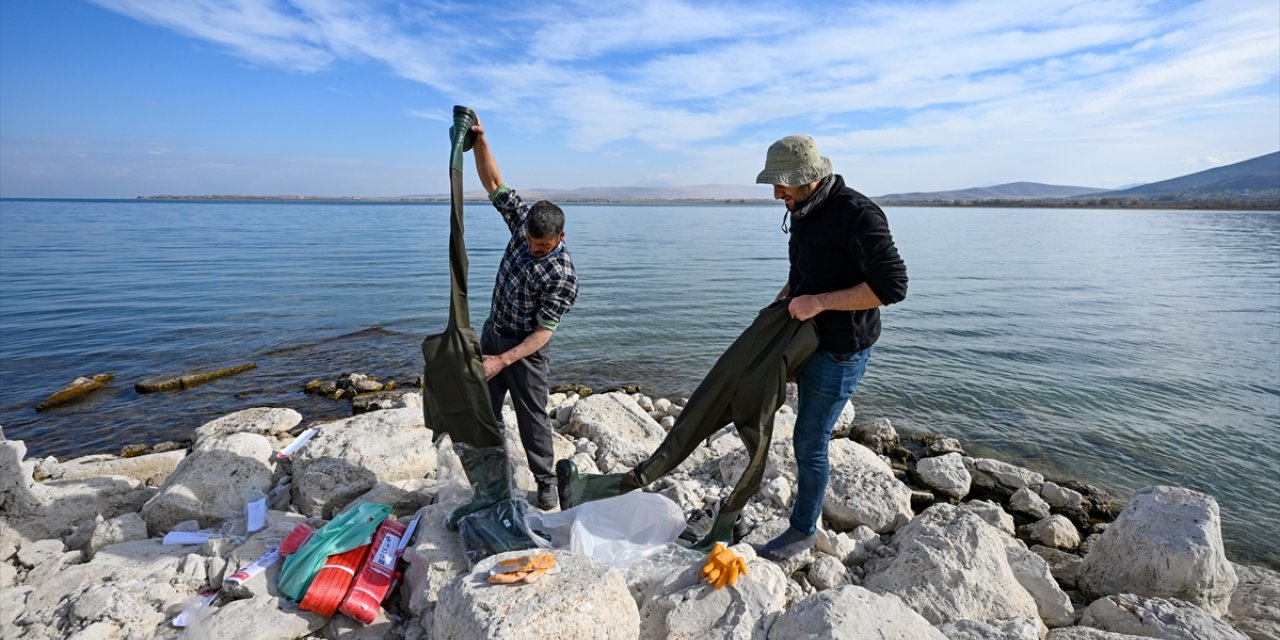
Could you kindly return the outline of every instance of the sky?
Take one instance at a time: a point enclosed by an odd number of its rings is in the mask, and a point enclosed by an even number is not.
[[[633,2],[563,1],[526,2],[275,0],[5,0],[0,5],[0,197],[128,198],[165,194],[391,196],[447,194],[451,109],[457,103],[477,110],[506,181],[519,190],[623,186],[752,185],[772,141],[789,134],[810,134],[850,185],[868,195],[966,188],[1022,181],[1109,189],[1167,179],[1280,150],[1280,3],[1273,0],[1142,1],[990,0],[812,3],[654,0]],[[479,186],[468,157],[467,190]]]

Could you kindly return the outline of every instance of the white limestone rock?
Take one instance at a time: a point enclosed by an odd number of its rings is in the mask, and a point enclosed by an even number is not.
[[[1046,640],[1146,640],[1143,637],[1100,630],[1089,627],[1074,626],[1051,630]]]
[[[467,573],[469,569],[468,563],[458,535],[447,530],[444,524],[449,513],[462,502],[444,502],[425,507],[416,514],[420,517],[413,545],[405,549],[404,583],[400,590],[401,608],[415,616],[428,637],[432,637],[436,606],[442,590],[456,578]]]
[[[329,620],[315,613],[301,610],[296,604],[286,598],[267,595],[260,595],[230,602],[213,609],[208,617],[200,621],[187,632],[198,638],[225,638],[239,640],[291,640],[305,637],[324,628]]]
[[[729,548],[745,559],[749,573],[735,584],[718,590],[706,583],[701,574],[701,564],[694,564],[671,573],[652,587],[640,612],[640,640],[699,640],[707,638],[764,638],[775,616],[784,609],[787,580],[782,571],[772,563],[758,558],[748,544],[738,544]]]
[[[829,449],[831,476],[823,501],[823,513],[836,530],[845,530],[864,525],[879,533],[892,531],[913,516],[910,500],[912,491],[894,476],[890,467],[869,449],[850,440],[838,439],[830,442]]]
[[[1029,549],[1044,559],[1050,569],[1055,580],[1066,589],[1076,589],[1080,567],[1083,563],[1083,558],[1078,555],[1041,545],[1033,545]]]
[[[970,491],[972,479],[970,473],[965,467],[962,457],[959,453],[948,453],[943,455],[921,459],[916,463],[916,474],[922,484],[947,496],[956,499],[963,499]]]
[[[272,444],[262,435],[241,432],[205,438],[177,466],[156,495],[142,507],[141,514],[153,535],[165,535],[179,522],[196,519],[202,527],[208,527],[232,517],[243,514],[246,496],[255,492],[265,496],[272,486],[274,470],[269,460],[273,452]]]
[[[621,573],[616,569],[587,556],[554,551],[561,572],[545,576],[532,583],[513,586],[490,585],[486,580],[489,570],[502,559],[523,555],[528,552],[515,551],[496,555],[479,562],[472,571],[456,578],[440,592],[434,620],[434,640],[509,640],[538,637],[572,640],[633,640],[639,633],[639,614]]]
[[[147,524],[137,513],[127,513],[108,520],[103,519],[99,516],[88,543],[84,550],[84,560],[91,560],[98,550],[109,545],[136,540],[142,540],[147,538]]]
[[[1150,598],[1132,594],[1121,594],[1107,596],[1094,601],[1083,612],[1079,624],[1108,631],[1167,640],[1249,640],[1248,636],[1235,629],[1227,622],[1216,617],[1198,606],[1182,600],[1162,597]]]
[[[1081,539],[1078,531],[1069,519],[1059,514],[1053,514],[1027,526],[1024,530],[1025,535],[1033,542],[1056,549],[1069,550],[1077,549],[1080,545]]]
[[[187,454],[186,450],[176,449],[168,451],[126,458],[98,455],[86,456],[51,465],[48,470],[53,479],[68,480],[98,477],[108,475],[131,477],[141,483],[156,482],[163,483],[181,461]]]
[[[1266,568],[1235,564],[1233,568],[1237,575],[1238,582],[1231,599],[1227,616],[1234,626],[1254,640],[1280,640],[1280,573]]]
[[[793,640],[802,638],[816,640],[947,640],[945,636],[893,594],[878,594],[858,586],[846,585],[817,593],[798,602],[778,617],[768,632],[767,640]]]
[[[259,434],[271,440],[274,447],[278,438],[290,439],[288,432],[302,422],[302,416],[295,409],[258,407],[246,409],[222,416],[206,423],[196,429],[193,437],[194,445],[199,445],[202,440],[241,432]]]
[[[840,561],[830,555],[819,554],[808,570],[808,581],[818,592],[837,587],[848,582],[846,575],[846,568]]]
[[[438,465],[437,450],[432,444],[432,432],[423,426],[422,411],[406,408],[369,412],[343,420],[315,425],[319,432],[293,457],[293,504],[305,515],[332,518],[337,509],[381,482],[420,479],[435,471]]]
[[[1040,619],[1049,627],[1053,628],[1073,625],[1075,621],[1074,607],[1068,595],[1063,591],[1054,577],[1047,562],[1041,557],[1028,549],[1018,540],[1006,538],[1006,557],[1017,580],[1035,601]]]
[[[631,397],[619,392],[590,395],[577,402],[565,430],[572,436],[588,438],[599,446],[596,461],[599,468],[606,472],[618,471],[632,468],[651,454],[666,436],[666,431],[651,417],[642,410]]]
[[[1013,518],[997,504],[983,500],[978,500],[963,503],[958,507],[973,512],[989,524],[1010,536],[1015,535],[1015,524]]]
[[[933,624],[962,619],[971,619],[986,622],[1009,618],[1038,617],[1037,603],[1019,582],[1008,560],[1006,536],[973,513],[944,504],[936,504],[896,532],[891,543],[898,551],[893,557],[868,561],[863,586],[878,593],[894,593]]]
[[[1055,483],[1046,481],[1039,487],[1039,495],[1054,509],[1070,515],[1081,515],[1085,514],[1083,495],[1079,492],[1069,488],[1059,486]]]
[[[1040,486],[1044,481],[1043,475],[1005,462],[987,458],[964,458],[965,463],[973,478],[974,486],[992,490],[1004,496],[1012,496],[1018,489],[1025,488],[1035,489]]]
[[[1010,499],[1009,504],[1010,510],[1029,516],[1038,520],[1046,518],[1050,515],[1051,511],[1050,505],[1041,498],[1038,494],[1027,487],[1023,487],[1015,492]]]
[[[1115,594],[1134,594],[1151,597],[1177,598],[1200,606],[1215,615],[1225,615],[1238,578],[1224,553],[1219,511],[1216,500],[1205,494],[1181,488],[1158,486],[1139,490],[1086,555],[1080,572],[1079,585],[1082,591],[1091,598]]]
[[[852,425],[851,438],[855,441],[865,446],[878,454],[887,454],[899,445],[900,439],[889,419],[881,417],[860,424]],[[842,411],[841,418],[844,418],[845,412],[853,413],[853,405],[850,401]],[[848,423],[852,424],[852,415],[850,415]],[[837,419],[837,429],[841,420]]]
[[[1015,618],[988,623],[966,619],[948,622],[935,627],[950,640],[1042,640],[1042,627],[1037,620],[1025,618]]]

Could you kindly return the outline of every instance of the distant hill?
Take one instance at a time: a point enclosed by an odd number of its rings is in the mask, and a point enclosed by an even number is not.
[[[980,187],[949,191],[897,193],[884,195],[873,198],[878,203],[892,203],[908,201],[961,201],[1064,198],[1105,192],[1105,189],[1089,187],[1054,185],[1031,182],[1015,182],[987,187]]]
[[[1206,197],[1228,197],[1280,195],[1280,151],[1252,159],[1175,178],[1106,193],[1111,197],[1128,197],[1132,196],[1150,198],[1182,195]]]
[[[671,187],[588,187],[573,189],[518,189],[525,200],[546,199],[558,202],[605,202],[722,201],[772,201],[772,189],[767,185],[740,185],[713,184]],[[482,193],[476,191],[475,196],[484,197]]]

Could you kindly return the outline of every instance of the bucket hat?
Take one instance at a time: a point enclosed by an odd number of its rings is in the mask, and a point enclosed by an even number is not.
[[[812,137],[805,135],[791,135],[778,140],[769,147],[764,170],[759,173],[755,183],[779,185],[789,187],[804,185],[820,180],[832,174],[832,166],[829,158],[820,156],[815,142]]]

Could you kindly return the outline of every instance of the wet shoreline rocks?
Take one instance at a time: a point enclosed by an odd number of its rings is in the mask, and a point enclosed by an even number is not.
[[[735,551],[745,558],[749,571],[736,585],[716,591],[700,579],[701,556],[676,546],[624,570],[567,550],[553,550],[565,571],[519,588],[477,588],[477,578],[506,553],[469,566],[457,533],[446,530],[443,520],[470,492],[456,455],[423,421],[420,393],[397,388],[389,406],[313,424],[292,408],[254,407],[223,416],[196,429],[189,444],[157,445],[130,457],[99,455],[62,461],[27,459],[25,443],[0,439],[0,638],[405,638],[748,638],[1084,640],[1280,638],[1280,572],[1231,562],[1223,551],[1217,502],[1211,496],[1177,487],[1150,487],[1125,498],[1123,510],[1094,486],[1044,476],[1008,461],[966,455],[960,442],[944,436],[901,438],[886,419],[856,423],[852,404],[843,413],[831,447],[832,471],[816,548],[780,564],[762,560],[751,548],[784,529],[795,491],[794,406],[779,409],[762,488],[742,512]],[[300,522],[317,526],[364,500],[388,504],[402,523],[421,515],[417,534],[405,553],[402,584],[368,627],[340,614],[329,620],[299,609],[276,588],[279,564],[237,587],[224,578],[271,547]],[[559,393],[549,403],[556,459],[571,458],[585,471],[620,472],[649,455],[682,410],[683,402],[618,392]],[[707,521],[748,464],[742,442],[731,425],[709,437],[677,470],[647,488],[679,504],[692,528]],[[503,411],[516,496],[534,489],[509,405]],[[265,528],[247,533],[243,505],[251,496],[267,497]],[[197,544],[164,545],[164,536],[172,531],[205,531],[210,539]],[[183,610],[193,611],[194,625],[185,633],[170,623]],[[277,455],[307,431],[311,438],[288,459]],[[202,592],[219,589],[214,605],[192,609]],[[492,616],[492,611],[524,611],[516,620]]]

